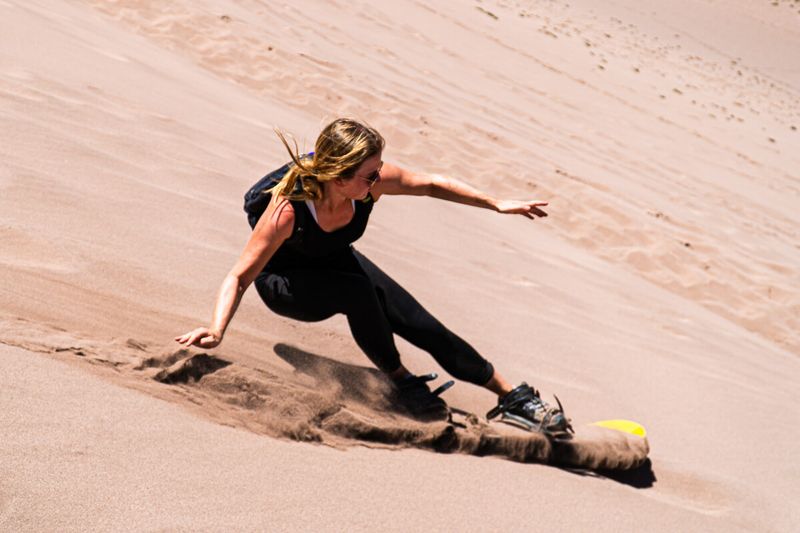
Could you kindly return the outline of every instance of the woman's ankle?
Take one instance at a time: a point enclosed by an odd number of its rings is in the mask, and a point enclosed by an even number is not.
[[[399,381],[412,375],[410,371],[408,371],[402,364],[399,368],[393,371],[386,374],[394,381]]]
[[[502,397],[509,393],[513,388],[496,370],[491,379],[486,383],[482,386],[485,388],[496,394],[498,397]]]

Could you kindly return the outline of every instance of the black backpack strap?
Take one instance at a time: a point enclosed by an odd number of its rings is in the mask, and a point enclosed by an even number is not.
[[[267,191],[277,185],[290,169],[294,163],[290,162],[267,174],[252,186],[244,195],[244,209],[247,214],[249,225],[254,228],[263,214],[267,209],[272,198],[272,194]],[[306,208],[301,201],[291,201],[295,215],[295,221],[292,233],[286,242],[295,243],[300,242],[305,230]],[[297,179],[293,193],[298,194],[302,193],[303,185],[301,181]]]
[[[260,218],[267,208],[271,199],[272,194],[264,192],[278,184],[289,169],[291,165],[287,164],[271,172],[266,175],[253,185],[244,195],[244,210],[248,217],[248,223],[253,229]]]

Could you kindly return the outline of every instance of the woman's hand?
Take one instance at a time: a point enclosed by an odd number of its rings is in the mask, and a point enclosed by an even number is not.
[[[174,339],[175,341],[188,347],[193,345],[204,348],[213,348],[219,345],[222,340],[222,335],[207,328],[203,327],[199,327]]]
[[[537,217],[545,217],[549,215],[539,207],[548,206],[548,202],[529,201],[501,200],[496,202],[496,208],[498,212],[508,214],[520,214],[526,216],[527,218],[534,219]]]

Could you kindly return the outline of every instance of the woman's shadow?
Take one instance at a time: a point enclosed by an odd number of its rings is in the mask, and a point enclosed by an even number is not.
[[[376,369],[344,363],[321,355],[314,354],[284,343],[277,343],[274,347],[275,354],[294,368],[296,372],[305,374],[321,382],[337,382],[341,387],[341,393],[343,397],[365,404],[375,403],[376,398],[376,392],[385,394],[386,402],[390,401],[391,386],[388,380],[382,372]]]

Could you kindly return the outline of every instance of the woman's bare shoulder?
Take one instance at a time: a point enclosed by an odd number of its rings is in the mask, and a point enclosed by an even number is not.
[[[376,201],[384,194],[391,194],[397,182],[401,179],[404,169],[394,164],[385,161],[380,170],[380,180],[370,189],[370,193],[374,201]]]

